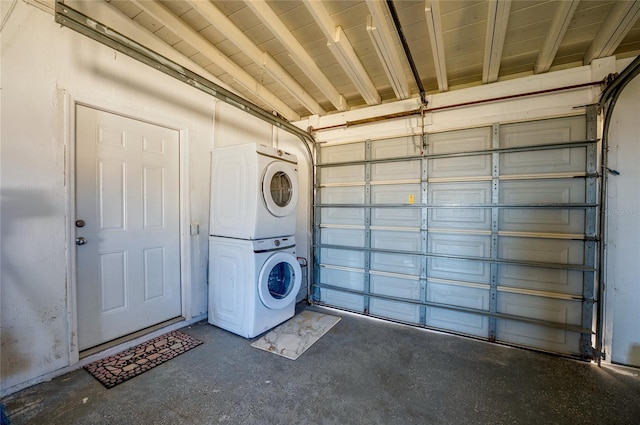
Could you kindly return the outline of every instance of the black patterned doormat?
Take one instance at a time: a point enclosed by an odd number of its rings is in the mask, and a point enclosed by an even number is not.
[[[204,342],[178,331],[174,331],[155,338],[117,354],[89,364],[83,367],[107,388],[111,388],[145,372],[195,347]]]

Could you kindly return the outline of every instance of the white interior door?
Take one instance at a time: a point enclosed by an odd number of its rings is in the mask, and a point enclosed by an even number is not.
[[[80,351],[181,315],[180,274],[179,203],[179,133],[171,129],[79,105],[76,110],[76,222],[78,337]]]

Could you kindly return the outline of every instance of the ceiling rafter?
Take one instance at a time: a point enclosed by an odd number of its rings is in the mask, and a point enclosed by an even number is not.
[[[551,66],[571,21],[580,1],[581,0],[566,0],[558,4],[558,8],[555,14],[541,50],[537,57],[534,67],[534,72],[537,74],[547,72]]]
[[[506,34],[510,9],[511,7],[511,0],[490,0],[488,3],[488,12],[485,44],[482,83],[489,83],[497,81],[499,73],[500,65]]]
[[[266,52],[264,52],[257,46],[225,15],[215,6],[212,3],[194,0],[186,0],[187,3],[213,26],[221,32],[253,61],[262,66],[265,71],[275,80],[280,84],[293,96],[309,111],[314,114],[321,115],[325,115],[326,111],[321,107],[317,101],[313,99],[303,87],[292,77]]]
[[[596,35],[584,56],[583,61],[584,65],[589,65],[594,59],[609,56],[613,53],[634,25],[640,16],[640,1],[616,1],[612,9]]]
[[[304,48],[264,0],[245,0],[245,4],[253,11],[256,16],[260,17],[262,22],[285,47],[288,51],[292,59],[296,64],[310,79],[339,111],[344,111],[348,109],[348,105],[345,99],[337,90],[320,69]]]
[[[439,91],[443,92],[448,90],[448,82],[445,57],[443,35],[440,10],[439,1],[425,0],[425,12],[427,25],[436,73],[438,83]]]
[[[336,26],[322,3],[314,0],[302,0],[306,7],[320,28],[327,38],[327,45],[340,65],[352,82],[357,88],[359,93],[368,105],[376,105],[380,103],[381,99],[374,85],[356,53],[346,35],[340,26]]]
[[[207,40],[197,32],[177,17],[162,5],[156,2],[133,0],[135,4],[163,25],[165,28],[184,40],[188,44],[194,48],[226,72],[237,82],[258,97],[276,111],[285,117],[290,120],[299,120],[300,116],[288,105],[267,89],[250,75],[216,48]]]
[[[380,61],[398,100],[408,99],[411,95],[408,81],[405,74],[404,69],[397,51],[392,33],[385,19],[385,3],[378,0],[365,0],[370,13],[367,22],[367,31],[371,39]]]

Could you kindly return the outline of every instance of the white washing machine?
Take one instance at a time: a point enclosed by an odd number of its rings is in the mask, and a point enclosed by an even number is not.
[[[298,191],[297,156],[269,146],[253,143],[245,144],[214,149],[212,153],[210,229],[210,235],[223,236],[244,239],[260,239],[294,235],[296,227]]]
[[[256,240],[248,240],[211,236],[209,242],[209,288],[208,321],[213,325],[247,338],[252,338],[265,332],[295,315],[295,300],[301,284],[301,268],[295,255],[295,237],[287,237]]]

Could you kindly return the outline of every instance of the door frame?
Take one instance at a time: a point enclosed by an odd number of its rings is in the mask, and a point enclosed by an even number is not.
[[[144,111],[129,104],[118,104],[86,94],[71,93],[67,90],[59,88],[57,92],[58,113],[62,118],[62,140],[65,146],[65,207],[66,261],[67,315],[69,366],[80,362],[78,339],[77,288],[77,264],[75,238],[76,190],[75,186],[76,168],[76,134],[75,130],[76,118],[76,106],[80,105],[175,130],[179,132],[179,220],[181,316],[186,320],[192,319],[191,280],[190,207],[188,145],[189,132],[187,123],[154,111]]]

